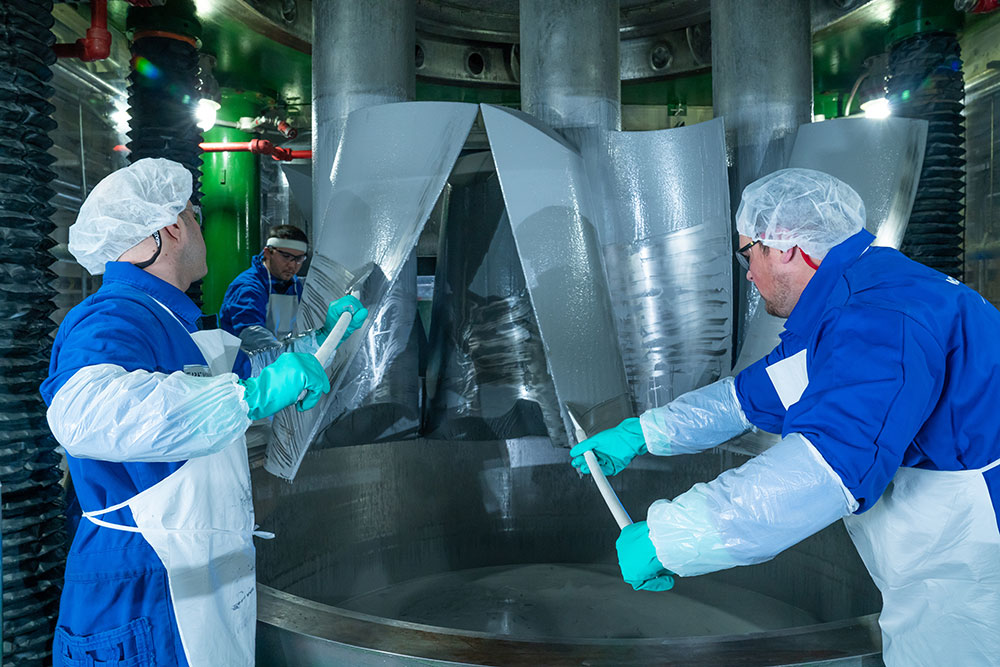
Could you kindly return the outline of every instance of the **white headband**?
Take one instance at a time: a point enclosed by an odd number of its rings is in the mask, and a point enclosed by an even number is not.
[[[272,237],[267,240],[266,247],[275,247],[296,250],[303,252],[308,252],[308,244],[301,241]]]

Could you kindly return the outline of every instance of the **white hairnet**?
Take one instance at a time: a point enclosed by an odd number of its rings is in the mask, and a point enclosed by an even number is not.
[[[81,207],[75,223],[69,228],[69,251],[91,275],[101,275],[104,271],[106,262],[116,260],[125,252],[158,230],[175,223],[178,215],[185,209],[192,192],[192,175],[186,168],[177,162],[160,158],[144,158],[123,169],[111,173],[95,186]]]
[[[816,259],[822,259],[829,250],[864,228],[866,215],[864,203],[856,191],[842,181],[823,172],[807,169],[794,168],[777,171],[757,180],[745,188],[737,213],[736,222],[738,232],[752,240],[760,240],[766,245],[783,251],[795,246]]]

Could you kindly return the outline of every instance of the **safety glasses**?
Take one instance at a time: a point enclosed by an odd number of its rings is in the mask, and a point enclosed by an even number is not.
[[[298,264],[303,264],[307,257],[307,252],[300,255],[294,255],[273,247],[270,247],[270,250],[278,254],[286,260]]]
[[[761,240],[755,240],[739,248],[735,253],[735,257],[744,270],[749,270],[750,266],[749,255],[749,250],[755,245],[761,243]]]

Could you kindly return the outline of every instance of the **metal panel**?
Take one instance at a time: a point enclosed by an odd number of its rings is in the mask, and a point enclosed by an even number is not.
[[[723,121],[718,119],[688,127],[650,132],[601,132],[595,147],[583,146],[583,153],[597,193],[606,266],[625,367],[638,412],[665,404],[681,394],[715,380],[730,369],[732,340],[732,266],[729,197]]]
[[[558,400],[579,408],[588,430],[610,428],[633,412],[618,344],[595,221],[596,213],[582,156],[560,137],[529,115],[490,105],[481,105],[517,247]],[[566,434],[551,434],[555,442],[566,442]],[[569,431],[568,419],[563,418],[564,427]]]
[[[810,168],[826,172],[844,181],[858,192],[865,204],[867,213],[866,228],[876,236],[875,244],[898,248],[914,199],[921,169],[927,133],[927,121],[898,118],[878,119],[850,118],[803,125],[798,131],[788,167]],[[734,370],[738,372],[763,357],[777,345],[779,333],[783,330],[784,320],[766,313],[755,288],[752,292],[749,322],[744,344]]]
[[[360,109],[350,115],[334,164],[332,192],[303,297],[298,326],[306,330],[322,325],[329,302],[343,295],[352,273],[371,261],[377,267],[362,289],[362,300],[371,311],[366,325],[339,349],[331,393],[309,412],[284,411],[274,420],[274,434],[268,450],[267,469],[280,477],[293,478],[305,450],[324,428],[375,392],[399,352],[392,326],[413,327],[413,320],[400,319],[398,301],[386,297],[400,276],[467,136],[478,110],[475,105],[452,103],[400,103]]]
[[[554,430],[561,430],[559,412],[525,281],[491,154],[483,151],[459,159],[443,199],[444,218],[440,230],[427,377],[428,412],[425,432],[432,438],[466,440],[506,438],[547,434],[546,423]]]

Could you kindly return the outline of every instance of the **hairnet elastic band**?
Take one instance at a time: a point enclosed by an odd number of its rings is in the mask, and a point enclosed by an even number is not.
[[[308,244],[303,242],[290,239],[285,239],[274,237],[272,237],[267,240],[266,245],[268,247],[274,247],[295,250],[302,252],[308,252]]]
[[[159,231],[154,231],[152,235],[157,247],[156,251],[150,259],[143,262],[135,263],[134,264],[137,268],[144,269],[153,264],[157,259],[161,253],[162,247]]]

